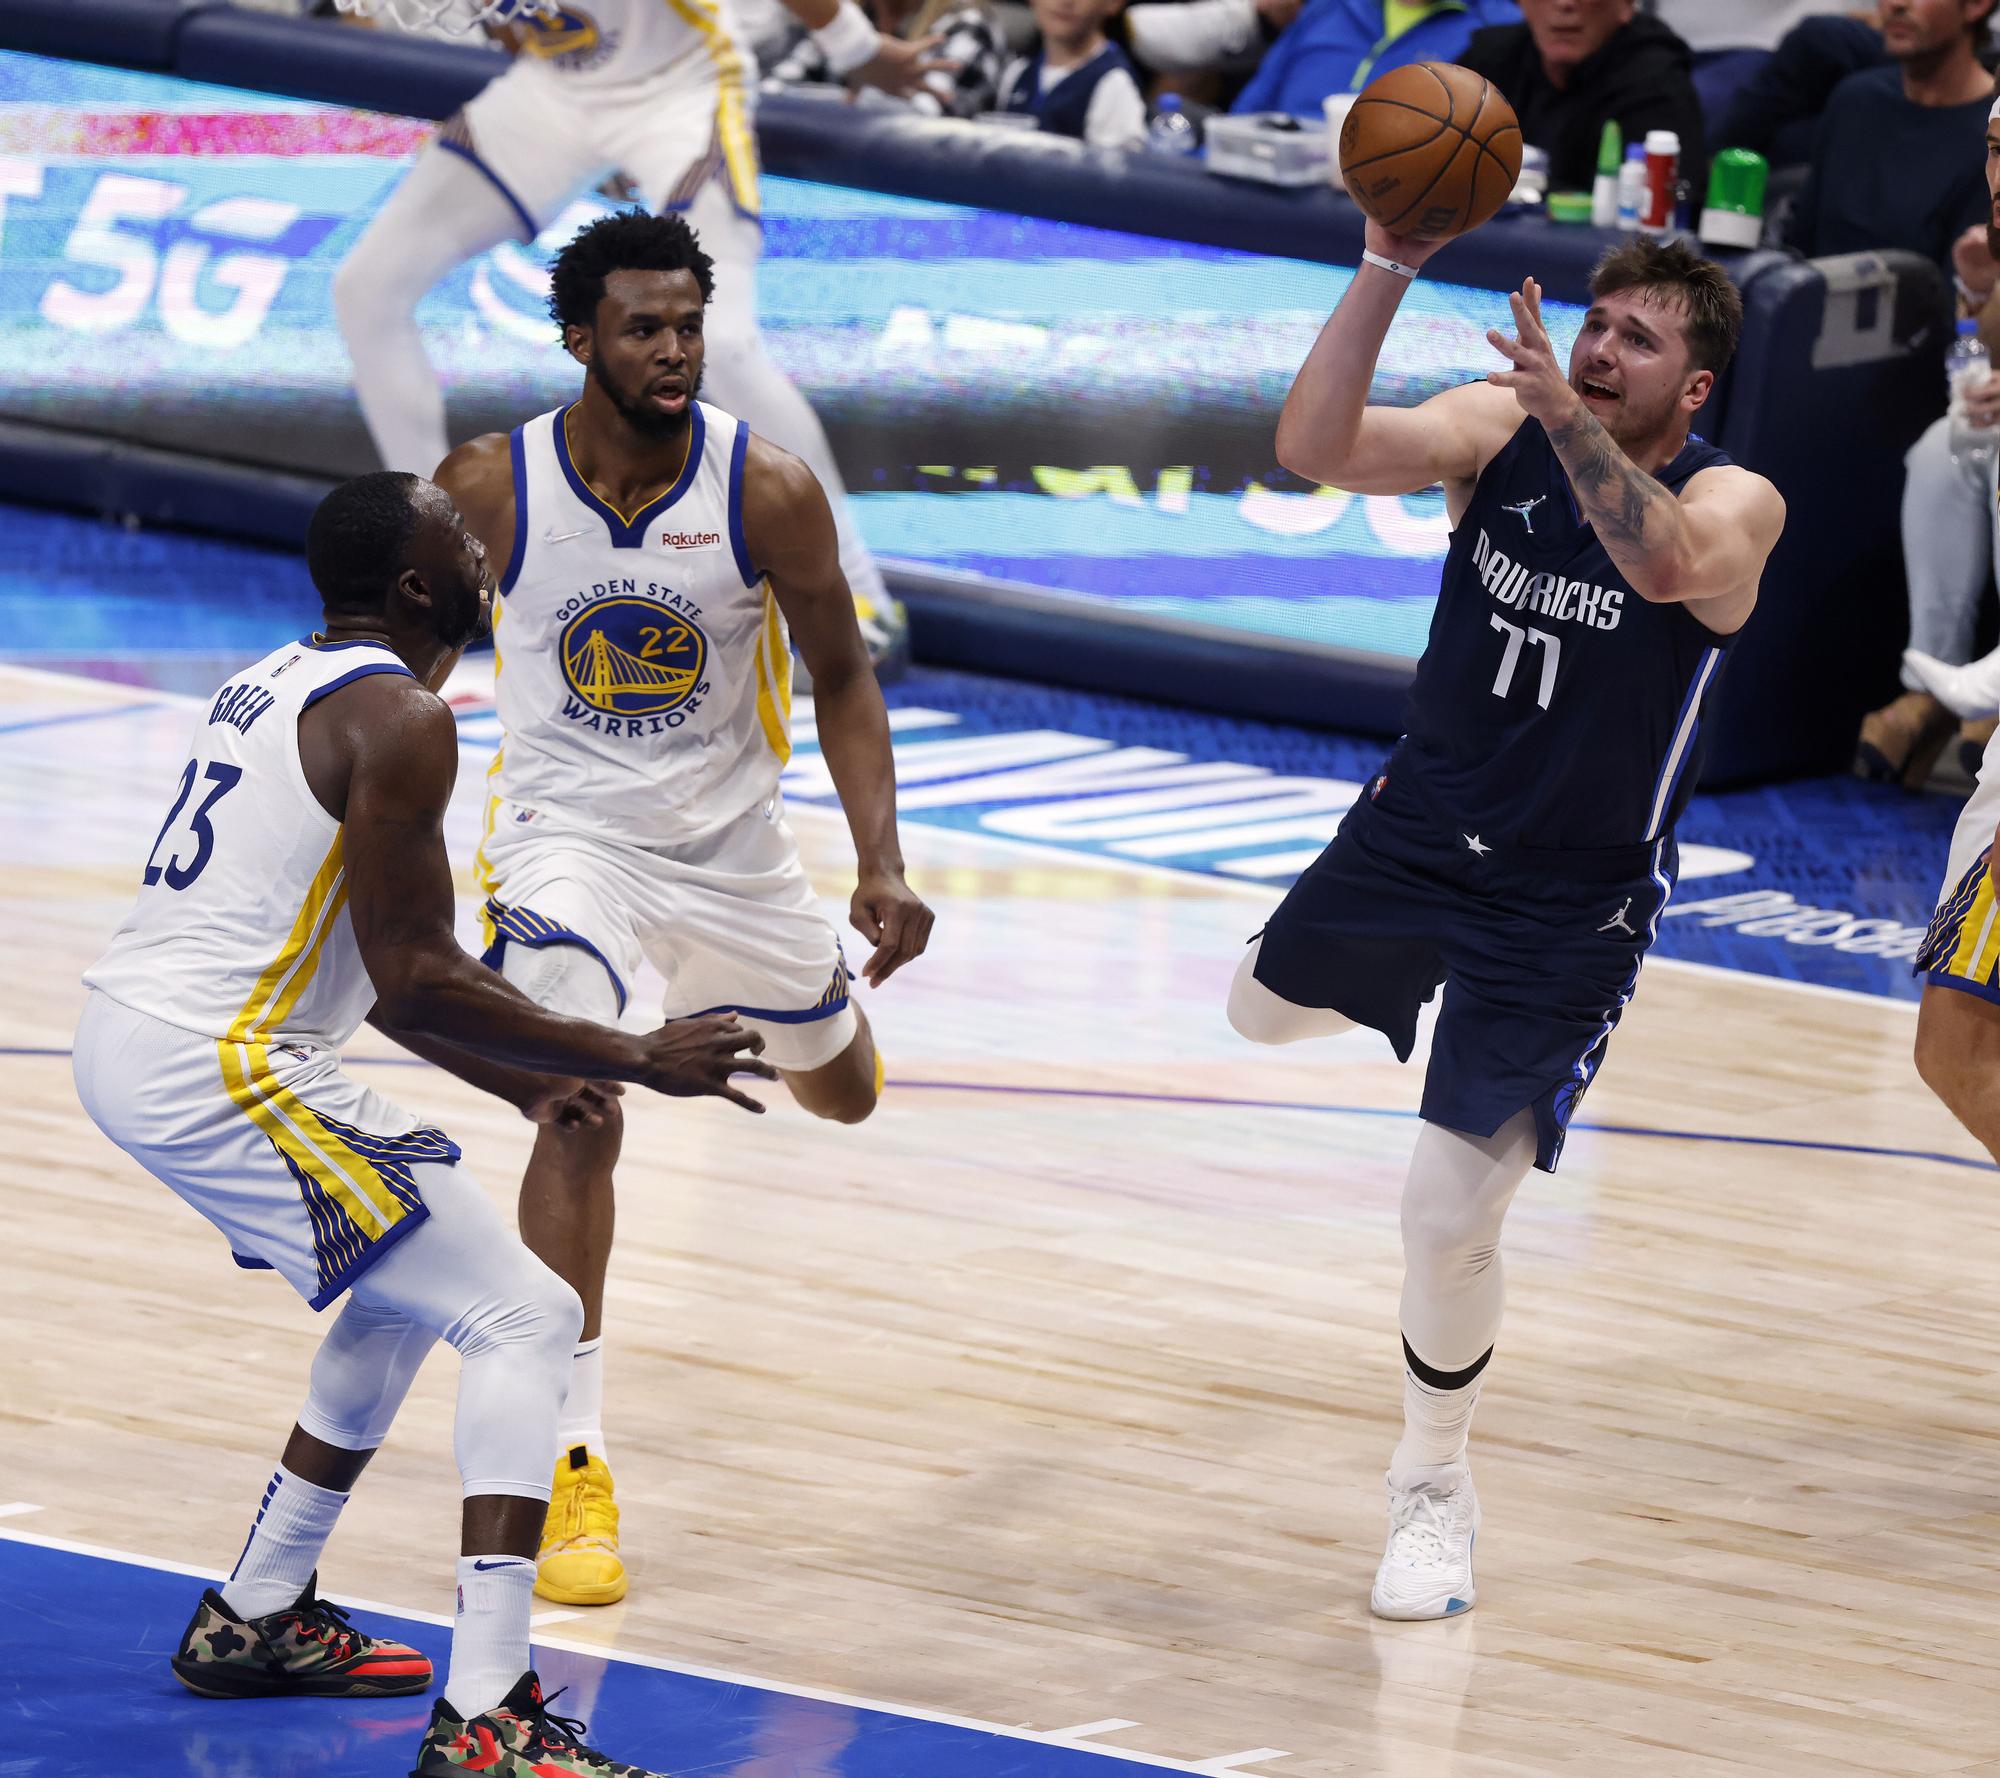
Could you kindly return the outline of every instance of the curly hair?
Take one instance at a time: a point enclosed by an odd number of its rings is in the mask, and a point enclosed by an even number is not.
[[[327,611],[365,615],[382,609],[399,575],[409,564],[409,553],[421,520],[418,492],[427,485],[411,473],[376,470],[338,484],[318,505],[309,523],[306,540],[307,569]]]
[[[713,298],[713,263],[684,219],[675,215],[654,215],[638,208],[604,215],[586,226],[562,248],[552,268],[549,311],[559,329],[593,325],[608,275],[618,270],[687,271],[694,276],[705,304]]]

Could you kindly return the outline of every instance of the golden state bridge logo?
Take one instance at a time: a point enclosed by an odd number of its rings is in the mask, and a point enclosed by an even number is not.
[[[508,22],[503,31],[512,48],[577,69],[589,66],[617,47],[616,34],[604,32],[590,13],[578,7],[558,6],[549,12],[514,18]]]
[[[588,604],[569,621],[560,636],[559,653],[565,678],[575,697],[592,711],[619,718],[659,716],[680,710],[705,689],[702,677],[709,646],[701,629],[686,615],[649,598],[619,597]]]

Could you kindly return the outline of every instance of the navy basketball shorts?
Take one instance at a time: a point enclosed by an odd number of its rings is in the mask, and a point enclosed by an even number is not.
[[[1671,889],[1676,861],[1672,840],[1600,853],[1509,850],[1444,815],[1391,773],[1374,779],[1321,856],[1298,879],[1262,934],[1255,979],[1295,1005],[1328,1008],[1387,1035],[1400,1061],[1410,1059],[1420,1007],[1444,987],[1420,1111],[1426,1122],[1485,1137],[1525,1107],[1534,1109],[1539,1169],[1554,1171],[1571,1117],[1601,1062]]]

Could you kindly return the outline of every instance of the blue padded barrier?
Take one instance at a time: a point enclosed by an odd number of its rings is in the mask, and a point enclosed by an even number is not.
[[[139,69],[165,71],[173,67],[174,43],[185,8],[181,0],[25,0],[0,0],[0,44],[15,50]]]
[[[1709,783],[1841,769],[1850,759],[1861,714],[1895,695],[1908,615],[1900,548],[1903,454],[1942,408],[1948,306],[1939,267],[1911,253],[1887,252],[1766,265],[1750,282],[1736,390],[1718,443],[1736,459],[1773,479],[1788,502],[1786,529],[1764,577],[1758,612],[1735,649],[1711,740]]]

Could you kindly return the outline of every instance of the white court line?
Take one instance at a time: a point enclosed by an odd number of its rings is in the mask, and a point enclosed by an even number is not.
[[[27,1502],[14,1502],[0,1505],[0,1518],[9,1518],[32,1514],[45,1510],[41,1505]]]
[[[1069,1743],[1051,1732],[1025,1730],[995,1722],[844,1693],[786,1683],[727,1669],[715,1668],[622,1649],[608,1643],[536,1637],[541,1646],[575,1654],[610,1659],[659,1671],[912,1720],[959,1728],[1035,1744],[1056,1745],[1167,1771],[1200,1774],[1226,1769],[1212,1762],[1190,1762],[1086,1742]],[[15,1542],[217,1583],[225,1577],[221,1571],[165,1560],[107,1546],[0,1528],[0,1542]],[[339,1592],[321,1595],[342,1606],[452,1628],[453,1617]],[[1238,1764],[1254,1755],[1221,1756]]]
[[[1271,1748],[1257,1748],[1201,1762],[1197,1770],[1209,1773],[1220,1773],[1229,1772],[1245,1766],[1292,1757],[1287,1751]]]
[[[1068,1740],[1128,1729],[1139,1725],[1135,1720],[1111,1718],[1044,1732],[1049,1740]]]
[[[540,1628],[551,1624],[578,1620],[585,1614],[575,1611],[557,1609],[544,1611],[532,1614],[529,1620],[531,1628]]]
[[[1280,887],[1146,861],[1060,848],[983,830],[912,821],[912,826],[1046,862],[1124,871],[1185,885],[1199,885],[1274,907],[1285,892]],[[1914,1017],[1918,1002],[1865,991],[1804,981],[1754,971],[1652,955],[1644,959],[1644,967],[1722,978],[1851,1003],[1893,1008]],[[197,696],[118,685],[88,677],[8,664],[0,667],[0,676],[16,675],[108,695],[147,700],[199,708],[208,701]],[[808,813],[846,828],[840,807],[813,802],[787,802],[787,815]]]

